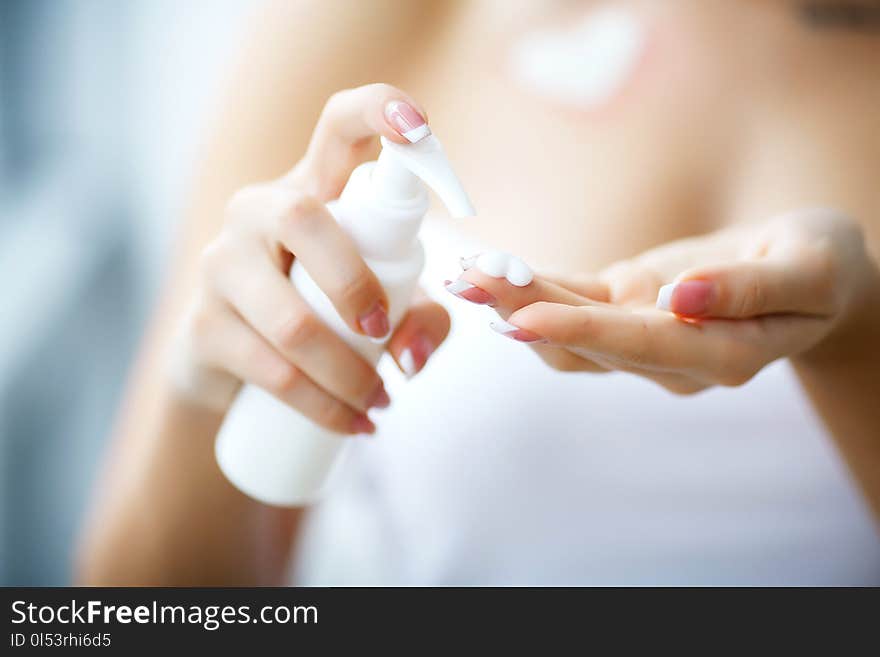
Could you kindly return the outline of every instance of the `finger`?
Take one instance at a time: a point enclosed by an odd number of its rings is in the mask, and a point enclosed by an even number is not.
[[[562,347],[536,344],[532,347],[548,365],[560,371],[575,372],[605,373],[616,370],[635,374],[652,381],[674,393],[684,395],[694,393],[706,388],[706,384],[688,375],[675,372],[655,371],[638,367],[620,358],[607,356],[579,347]]]
[[[324,390],[355,408],[364,411],[373,406],[384,407],[390,403],[381,381],[374,368],[322,322],[305,303],[288,279],[265,258],[253,258],[246,265],[247,271],[242,275],[243,268],[227,265],[227,272],[218,278],[218,292],[244,320],[289,362],[295,365]]]
[[[612,301],[611,292],[607,283],[603,281],[597,276],[590,274],[577,274],[569,276],[542,271],[538,274],[542,280],[551,283],[594,301],[607,303]]]
[[[684,316],[697,317],[747,318],[776,313],[794,313],[806,315],[828,316],[834,313],[833,274],[822,258],[804,257],[795,261],[769,260],[732,262],[690,270],[679,276],[677,282],[661,287],[657,299],[657,307]]]
[[[316,423],[338,433],[374,433],[375,427],[366,414],[353,408],[331,395],[315,383],[301,370],[289,362],[265,340],[258,335],[236,315],[230,312],[212,317],[212,326],[201,334],[210,337],[204,346],[206,361],[230,372],[237,378],[263,388]]]
[[[446,290],[458,298],[477,304],[493,306],[502,314],[541,300],[574,305],[579,305],[591,302],[582,296],[532,273],[529,267],[517,257],[497,251],[491,251],[461,259],[463,271],[457,280],[447,282]]]
[[[398,143],[413,143],[430,134],[425,112],[407,94],[387,84],[372,84],[337,92],[328,100],[318,121],[305,156],[286,179],[322,200],[336,198],[354,168],[368,157],[373,136],[380,135]]]
[[[501,333],[518,341],[537,343],[542,341],[565,346],[589,357],[604,358],[619,366],[633,367],[658,372],[673,372],[721,383],[736,381],[754,374],[756,363],[765,355],[750,341],[742,338],[735,321],[713,320],[697,324],[678,321],[675,316],[653,310],[636,311],[610,306],[576,306],[538,302],[513,313]]]
[[[425,298],[416,302],[409,310],[389,342],[388,349],[406,377],[411,378],[422,370],[433,353],[445,339],[449,331],[450,325],[449,315],[442,306]]]
[[[294,255],[320,289],[326,294],[339,314],[353,331],[375,338],[386,338],[390,328],[387,312],[388,304],[385,292],[375,275],[366,264],[353,240],[338,224],[322,202],[291,188],[275,187],[275,211],[264,214],[267,224],[264,232]]]

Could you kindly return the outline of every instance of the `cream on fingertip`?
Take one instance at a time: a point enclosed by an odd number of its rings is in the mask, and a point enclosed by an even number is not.
[[[534,278],[531,268],[521,259],[511,254],[495,250],[490,250],[474,256],[460,259],[460,264],[463,270],[475,268],[488,276],[495,278],[504,278],[512,285],[519,287],[524,287],[530,284]]]

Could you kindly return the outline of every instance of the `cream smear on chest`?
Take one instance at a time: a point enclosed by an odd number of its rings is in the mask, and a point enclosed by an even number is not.
[[[508,72],[515,81],[530,92],[544,97],[554,102],[583,109],[596,109],[614,99],[632,77],[644,55],[648,39],[643,18],[635,12],[626,8],[609,6],[594,10],[585,16],[573,27],[534,30],[523,35],[511,48],[508,63]]]

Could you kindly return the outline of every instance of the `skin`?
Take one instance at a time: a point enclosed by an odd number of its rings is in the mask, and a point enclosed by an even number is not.
[[[876,405],[880,356],[874,342],[880,323],[876,250],[880,242],[880,209],[874,172],[880,169],[880,131],[876,130],[880,44],[873,35],[805,22],[789,3],[706,3],[684,0],[666,3],[628,2],[651,25],[651,54],[617,98],[589,113],[554,107],[512,86],[502,73],[505,48],[523,30],[538,24],[561,26],[585,7],[569,3],[452,3],[359,3],[339,12],[328,4],[270,4],[255,21],[252,40],[216,122],[181,238],[175,266],[139,358],[78,561],[80,582],[95,584],[268,584],[282,582],[302,511],[268,508],[246,498],[226,483],[213,461],[213,438],[242,379],[262,385],[321,424],[352,432],[380,388],[375,372],[315,323],[283,276],[299,256],[353,329],[384,295],[321,206],[337,194],[354,165],[376,155],[375,133],[401,141],[381,112],[388,99],[407,100],[429,116],[482,215],[465,226],[475,236],[536,266],[555,266],[521,289],[470,270],[459,274],[494,297],[499,316],[547,343],[527,345],[556,369],[594,372],[621,369],[653,380],[676,393],[692,393],[711,385],[741,385],[774,358],[789,357],[870,503],[880,511],[880,419]],[[390,339],[394,358],[415,341],[435,347],[446,335],[449,319],[438,305],[422,299]],[[692,279],[712,283],[703,312],[689,317],[653,307],[661,284]],[[357,88],[376,79],[394,80],[400,86]],[[741,48],[740,34],[749,34],[749,49]]]

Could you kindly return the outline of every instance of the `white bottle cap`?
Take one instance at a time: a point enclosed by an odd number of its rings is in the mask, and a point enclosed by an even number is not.
[[[453,217],[462,218],[475,215],[475,211],[461,183],[453,171],[440,143],[436,136],[431,135],[413,144],[398,144],[381,137],[382,151],[372,172],[371,180],[376,196],[387,201],[406,200],[418,195],[419,190],[418,178],[432,188],[443,202]]]

